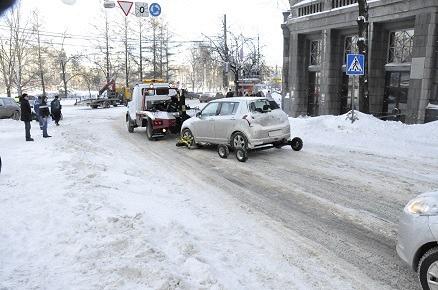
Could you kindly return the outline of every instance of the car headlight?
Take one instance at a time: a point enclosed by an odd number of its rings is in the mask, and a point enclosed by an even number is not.
[[[409,202],[406,206],[404,210],[409,213],[412,214],[422,215],[427,216],[438,215],[438,201],[436,198],[432,197],[422,196],[424,197],[419,197],[415,198]]]

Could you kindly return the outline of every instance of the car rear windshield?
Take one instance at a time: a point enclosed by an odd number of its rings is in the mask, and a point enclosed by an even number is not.
[[[144,88],[142,91],[143,95],[146,96],[164,95],[169,95],[169,88],[155,88],[157,89],[151,88]]]
[[[249,110],[252,112],[257,112],[262,113],[266,111],[266,109],[272,110],[277,109],[279,108],[275,101],[270,102],[269,100],[265,99],[260,99],[262,100],[257,100],[250,103],[249,106]]]

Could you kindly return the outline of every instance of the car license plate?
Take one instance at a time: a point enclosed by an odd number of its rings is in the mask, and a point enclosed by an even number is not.
[[[273,137],[280,136],[282,134],[282,130],[278,130],[274,131],[270,131],[268,134],[269,137]]]

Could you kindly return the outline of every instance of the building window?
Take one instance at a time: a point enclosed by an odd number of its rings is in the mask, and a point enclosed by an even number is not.
[[[317,3],[301,7],[298,8],[298,16],[304,16],[320,12],[324,11],[323,10],[324,6],[322,2],[318,3]]]
[[[344,48],[344,65],[346,61],[347,54],[355,54],[359,53],[359,49],[357,44],[358,38],[357,34],[353,36],[349,36],[345,37]]]
[[[359,1],[357,0],[332,0],[332,8],[337,8],[350,5],[355,4]]]
[[[389,37],[390,41],[389,42],[389,46],[388,63],[402,63],[411,62],[412,56],[413,45],[414,35],[414,29],[409,29],[407,30],[402,30],[391,32]]]
[[[310,52],[310,65],[320,65],[321,61],[321,41],[319,40],[314,40],[316,41],[311,41]]]

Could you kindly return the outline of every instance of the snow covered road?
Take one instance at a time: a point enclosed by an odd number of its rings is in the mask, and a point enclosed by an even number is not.
[[[101,110],[65,107],[63,126],[52,128],[53,139],[47,140],[37,137],[35,143],[24,143],[22,123],[0,119],[0,152],[4,165],[0,180],[0,289],[225,289],[416,289],[418,285],[414,274],[400,261],[395,252],[396,225],[403,206],[412,197],[418,193],[438,188],[438,159],[433,159],[434,154],[409,156],[345,146],[333,142],[326,145],[306,131],[309,121],[298,119],[298,135],[304,135],[305,147],[300,153],[285,149],[251,153],[247,163],[238,163],[234,158],[220,159],[213,148],[190,150],[175,147],[175,139],[169,138],[156,142],[147,141],[144,131],[138,128],[134,134],[128,134],[123,122],[124,107]],[[34,122],[33,135],[39,133]]]

